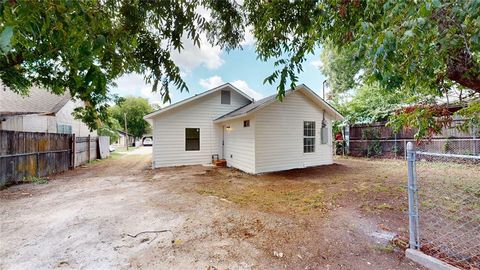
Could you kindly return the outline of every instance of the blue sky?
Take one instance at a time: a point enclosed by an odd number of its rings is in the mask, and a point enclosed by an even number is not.
[[[266,62],[257,60],[252,38],[247,37],[243,45],[243,49],[238,49],[228,52],[222,50],[218,47],[213,47],[206,43],[202,43],[200,48],[195,47],[187,40],[184,45],[185,50],[172,56],[175,61],[182,71],[182,76],[189,88],[189,92],[180,93],[177,89],[171,88],[171,94],[172,102],[176,102],[224,83],[229,82],[256,99],[264,97],[275,93],[276,85],[263,84],[263,80],[274,71],[273,60]],[[160,99],[160,95],[151,92],[151,86],[144,83],[142,75],[136,74],[128,74],[117,80],[117,87],[113,88],[112,92],[124,96],[131,95],[144,97],[149,99],[151,103],[156,103],[165,106],[169,104],[161,104]],[[304,70],[299,76],[299,83],[304,83],[316,92],[321,96],[322,92],[322,83],[325,78],[321,73],[318,67],[320,63],[320,49],[317,49],[314,54],[308,56],[307,60],[304,64]]]

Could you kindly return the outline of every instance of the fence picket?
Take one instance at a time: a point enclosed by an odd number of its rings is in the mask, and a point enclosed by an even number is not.
[[[100,158],[98,154],[99,144],[99,137],[76,137],[72,134],[41,133],[33,132],[24,132],[0,130],[0,186],[17,183],[20,181],[34,177],[43,177],[52,174],[66,171],[69,169],[83,164],[89,162],[89,152],[91,152],[91,160]],[[102,143],[109,144],[109,140],[103,139]]]

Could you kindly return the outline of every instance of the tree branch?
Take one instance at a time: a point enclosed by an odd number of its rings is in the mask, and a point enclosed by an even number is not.
[[[472,60],[472,57],[467,51],[463,50],[454,57],[453,57],[448,61],[447,70],[447,76],[450,80],[454,81],[463,86],[471,89],[475,91],[480,93],[480,68],[475,65]]]

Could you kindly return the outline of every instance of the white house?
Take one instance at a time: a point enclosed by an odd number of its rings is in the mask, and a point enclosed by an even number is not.
[[[261,173],[328,164],[333,163],[332,134],[332,120],[340,120],[344,118],[336,110],[306,86],[301,85],[294,89],[287,91],[283,102],[279,101],[275,95],[256,101],[229,83],[223,85],[202,93],[144,116],[153,123],[153,167],[160,167],[211,163],[213,157],[227,160],[227,165],[251,173]]]
[[[115,146],[123,147],[127,146],[126,141],[127,143],[127,135],[128,135],[128,145],[130,146],[134,146],[135,144],[135,136],[129,133],[128,134],[125,132],[120,130],[117,130],[118,138],[113,144]]]
[[[31,88],[28,96],[22,96],[15,93],[0,83],[0,130],[7,130],[33,132],[66,133],[70,133],[79,136],[97,135],[96,131],[90,131],[86,125],[80,120],[75,119],[72,114],[75,108],[83,106],[82,101],[74,101],[68,93],[61,95],[56,95],[49,92],[44,89],[36,87]]]

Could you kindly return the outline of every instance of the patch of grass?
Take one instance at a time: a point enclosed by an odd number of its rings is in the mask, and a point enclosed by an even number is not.
[[[327,196],[323,190],[318,188],[316,184],[301,182],[278,182],[274,181],[270,183],[246,180],[244,176],[236,175],[236,179],[226,178],[222,175],[218,175],[219,179],[215,181],[205,182],[201,182],[201,187],[196,190],[199,194],[208,196],[213,195],[227,200],[239,205],[247,207],[257,208],[263,211],[267,211],[295,213],[303,213],[313,211],[319,211],[322,213],[326,212],[327,206],[326,202],[334,200],[331,196]],[[226,175],[232,175],[227,172]]]
[[[124,155],[124,154],[117,152],[111,152],[109,157],[110,159],[114,159],[114,160],[118,159]]]
[[[48,179],[34,176],[30,176],[32,177],[24,178],[23,182],[37,184],[47,184],[49,183]]]
[[[392,244],[389,244],[385,245],[376,245],[372,248],[374,249],[381,252],[388,253],[393,253],[395,249],[395,248]]]
[[[375,209],[380,210],[393,210],[394,208],[393,206],[387,203],[384,203],[380,204],[376,206],[375,205]]]
[[[196,191],[200,194],[205,195],[215,196],[216,194],[217,193],[213,190],[205,189],[199,189]]]

